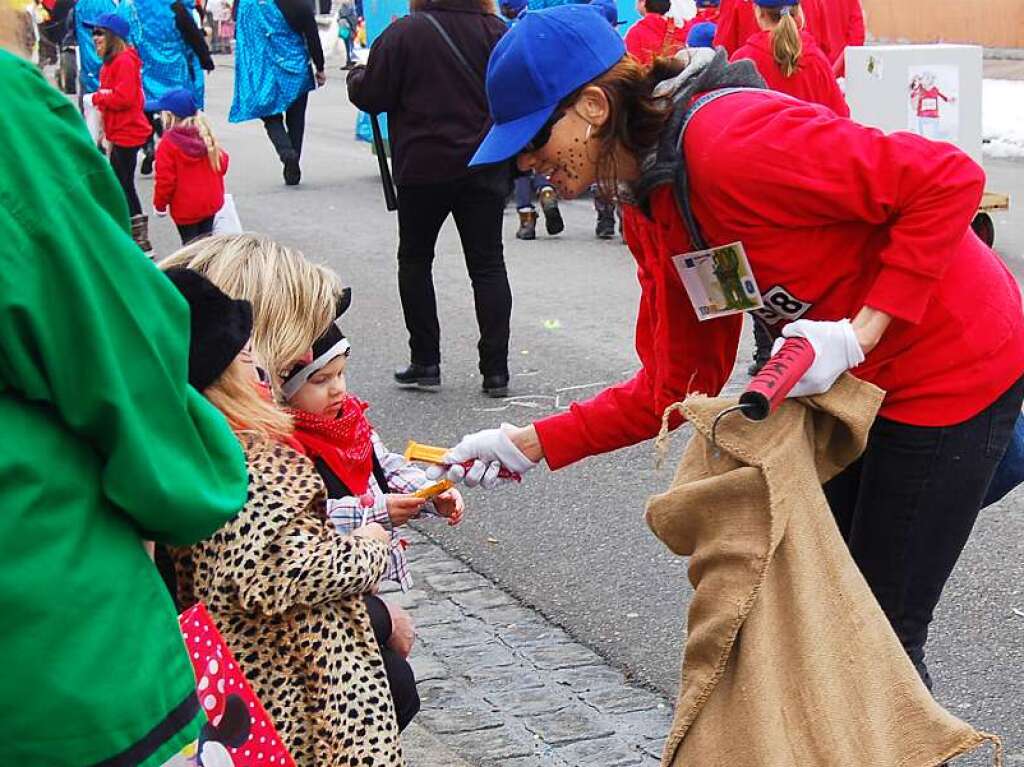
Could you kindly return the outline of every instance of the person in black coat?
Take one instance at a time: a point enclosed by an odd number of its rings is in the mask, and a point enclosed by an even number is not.
[[[507,395],[509,326],[512,298],[503,257],[502,215],[511,182],[510,165],[471,170],[466,166],[490,124],[483,83],[490,52],[507,28],[495,13],[491,0],[411,0],[411,14],[393,22],[372,45],[367,66],[353,68],[347,79],[350,101],[368,113],[387,113],[398,195],[399,243],[399,288],[405,320],[410,337],[411,365],[394,373],[397,384],[430,389],[440,387],[440,333],[432,275],[436,241],[443,222],[451,214],[458,229],[473,290],[480,334],[479,365],[485,395],[500,397]]]

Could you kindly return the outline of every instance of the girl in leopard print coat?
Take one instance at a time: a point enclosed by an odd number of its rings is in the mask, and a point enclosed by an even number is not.
[[[207,539],[192,546],[172,549],[181,605],[203,601],[299,767],[400,767],[403,763],[388,681],[362,595],[371,590],[385,572],[389,553],[387,532],[373,524],[343,537],[325,520],[325,486],[310,461],[286,442],[291,420],[257,393],[254,368],[244,349],[202,393],[223,412],[238,434],[249,464],[248,500],[238,516]],[[202,325],[202,309],[186,294],[192,305],[194,354],[197,328]],[[199,362],[210,361],[209,349],[199,350]],[[214,311],[211,322],[224,313]]]

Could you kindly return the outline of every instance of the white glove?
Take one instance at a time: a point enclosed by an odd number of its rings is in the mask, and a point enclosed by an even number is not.
[[[444,463],[447,467],[440,465],[428,467],[427,474],[430,479],[435,480],[445,476],[451,481],[457,483],[463,482],[469,487],[480,485],[487,489],[494,488],[500,481],[498,474],[503,467],[510,472],[521,475],[536,467],[536,463],[529,460],[513,443],[507,431],[513,428],[510,424],[502,424],[501,428],[488,429],[466,436],[444,456]],[[461,464],[469,461],[473,462],[467,471]]]
[[[158,217],[165,217],[168,215],[168,211],[166,208],[162,210],[154,208],[153,210],[154,214]]]
[[[864,361],[864,353],[848,318],[838,321],[798,320],[784,327],[782,331],[783,338],[777,339],[771,353],[776,354],[786,338],[803,337],[811,343],[815,354],[814,362],[789,393],[788,397],[804,397],[823,393],[829,390],[841,375]]]
[[[88,93],[83,96],[83,102],[86,107],[90,109],[93,108],[93,99],[94,93]]]

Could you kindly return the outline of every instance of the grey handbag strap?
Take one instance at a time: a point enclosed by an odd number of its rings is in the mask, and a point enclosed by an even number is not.
[[[479,74],[472,66],[444,28],[437,19],[427,12],[419,13],[430,22],[445,42],[462,67],[481,88],[485,88],[485,83]]]

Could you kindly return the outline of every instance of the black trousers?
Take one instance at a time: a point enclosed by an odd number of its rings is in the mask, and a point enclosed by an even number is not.
[[[194,240],[212,234],[214,222],[213,216],[195,223],[187,224],[176,224],[181,240],[183,246]]]
[[[124,147],[113,145],[110,151],[109,161],[116,176],[124,192],[131,216],[141,215],[142,211],[141,204],[135,186],[135,173],[138,153],[142,146]]]
[[[925,661],[925,647],[930,623],[944,587],[967,542],[996,469],[1008,445],[1024,396],[1024,377],[984,411],[963,423],[947,427],[917,427],[878,417],[872,427],[865,452],[859,460],[824,486],[825,493],[841,532],[857,564],[923,680],[931,689],[931,681]]]
[[[284,113],[262,118],[266,132],[282,162],[300,159],[304,135],[306,110],[308,101],[308,93],[301,96],[292,103]]]
[[[507,375],[509,334],[512,297],[503,257],[502,224],[505,195],[491,186],[477,185],[472,177],[459,180],[425,185],[398,185],[398,215],[399,231],[398,270],[400,297],[410,341],[411,362],[422,365],[440,364],[440,334],[432,272],[436,243],[442,223],[452,214],[459,234],[472,287],[480,336],[478,347],[480,372],[484,375]]]
[[[384,603],[379,597],[367,594],[364,598],[384,663],[398,724],[399,731],[404,730],[421,708],[413,671],[407,660],[387,646],[392,630],[391,618]]]

